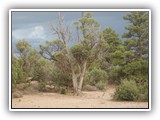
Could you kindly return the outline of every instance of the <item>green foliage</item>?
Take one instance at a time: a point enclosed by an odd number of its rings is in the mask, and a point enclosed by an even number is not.
[[[126,20],[127,20],[133,25],[131,25],[125,28],[130,31],[122,36],[128,37],[137,35],[138,37],[142,35],[141,34],[144,33],[146,33],[141,36],[145,37],[147,37],[147,32],[149,25],[148,27],[148,23],[149,17],[148,12],[140,11],[135,12],[137,11],[133,12],[129,12],[131,13],[123,17],[125,21]]]
[[[35,77],[34,79],[38,80],[40,84],[39,85],[39,90],[42,91],[46,91],[46,85],[51,85],[51,84],[55,86],[55,89],[61,92],[61,88],[65,87],[69,87],[72,88],[72,83],[70,74],[64,72],[55,66],[55,64],[50,61],[44,59],[40,59],[36,67],[35,74],[34,72]]]
[[[78,31],[79,29],[82,33],[82,37],[83,35],[82,41],[84,41],[83,45],[86,46],[90,47],[91,50],[95,45],[95,44],[97,41],[98,39],[99,41],[99,30],[100,24],[94,19],[93,18],[91,13],[89,12],[82,12],[82,16],[79,20],[77,24],[78,26],[77,25]]]
[[[130,38],[126,40],[125,41],[124,43],[126,47],[126,50],[131,50],[131,49],[133,50],[135,55],[134,55],[136,59],[139,58],[147,59],[148,55],[148,50],[149,38],[148,34],[149,36],[149,17],[148,12],[140,11],[135,12],[137,11],[133,12],[131,12],[125,16],[124,15],[124,20],[126,20],[130,22],[130,25],[124,28],[129,32],[123,34],[122,37],[125,38]]]
[[[106,43],[107,43],[109,47],[105,54],[104,54],[105,56],[104,57],[107,64],[108,62],[108,65],[104,68],[105,67],[100,67],[103,68],[108,74],[108,79],[110,83],[120,83],[120,81],[123,75],[121,71],[122,70],[122,66],[126,63],[125,58],[125,48],[124,48],[122,40],[120,40],[117,33],[111,28],[106,28],[103,32],[104,39]]]
[[[119,50],[115,51],[114,53],[110,53],[109,57],[110,55],[110,59],[114,65],[121,65],[125,63],[124,58],[124,52]]]
[[[52,77],[54,69],[54,65],[51,61],[44,59],[40,58],[42,59],[37,60],[36,67],[35,65],[34,72],[34,77],[33,79],[38,81],[39,83],[39,91],[46,92],[47,90],[46,85],[53,85],[53,79]]]
[[[41,82],[47,83],[47,81],[52,81],[53,77],[52,79],[53,64],[53,63],[48,60],[44,59],[39,59],[37,62],[37,63],[34,69],[34,79],[38,81],[43,81]]]
[[[131,101],[138,100],[139,94],[139,90],[135,81],[131,80],[129,81],[126,79],[124,79],[121,84],[116,90],[114,97],[115,100],[124,100]]]
[[[118,65],[116,66],[109,66],[111,67],[107,70],[109,78],[108,77],[109,83],[120,84],[121,80],[121,79],[124,75],[122,71],[123,69],[124,68]]]
[[[18,42],[16,46],[17,50],[19,50],[21,54],[24,54],[22,55],[27,56],[30,51],[31,47],[31,45],[25,40],[22,40],[18,41]]]
[[[55,65],[52,72],[52,76],[51,74],[52,78],[52,80],[53,84],[57,87],[58,90],[60,87],[68,87],[72,88],[72,84],[71,75],[66,72],[64,72],[60,69],[58,69]]]
[[[134,76],[141,76],[139,75],[143,76],[147,76],[148,74],[148,62],[145,60],[140,59],[136,61],[134,61],[125,65],[123,69],[123,71],[126,75],[127,76],[133,75]]]
[[[102,90],[106,87],[107,83],[106,81],[98,81],[100,82],[96,83],[96,85],[95,85],[98,89]]]
[[[144,101],[148,101],[149,97],[148,99],[149,95],[149,92],[148,94],[149,88],[148,89],[149,85],[148,87],[148,81],[146,82],[142,83],[144,84],[139,84],[139,92],[140,90],[139,100]]]
[[[65,47],[65,44],[59,39],[55,39],[57,40],[50,41],[46,41],[46,44],[44,45],[40,45],[40,50],[41,48],[40,54],[45,58],[51,60],[56,60],[54,59],[54,55],[57,51],[58,52],[62,51]]]
[[[104,88],[107,84],[108,77],[107,73],[103,70],[95,68],[94,69],[87,73],[86,75],[86,79],[90,85],[97,86],[101,89],[102,88]]]
[[[18,59],[22,69],[24,70],[22,71],[26,73],[25,74],[29,77],[34,77],[34,68],[36,65],[38,58],[39,60],[41,56],[40,55],[36,50],[32,49],[31,45],[26,41],[24,40],[22,40],[18,42],[16,46],[20,53],[20,57],[19,55]]]
[[[134,38],[130,39],[126,39],[124,42],[125,49],[128,51],[130,50],[134,50],[137,45],[137,40]]]
[[[109,52],[114,52],[118,49],[116,48],[122,44],[122,41],[118,38],[118,34],[111,28],[106,28],[103,32],[103,36],[105,41],[109,44],[109,49],[110,47]]]
[[[17,86],[15,85],[22,82],[26,82],[25,81],[27,77],[26,74],[23,70],[17,58],[16,57],[12,57],[12,87],[14,88]]]
[[[33,78],[34,80],[35,74],[34,75],[36,68],[39,64],[38,63],[41,58],[42,60],[42,58],[39,53],[39,52],[35,50],[31,50],[30,53],[27,58],[28,63],[28,67],[26,67],[26,69],[28,76]]]
[[[89,51],[85,49],[83,45],[81,44],[76,44],[78,45],[73,45],[75,46],[71,47],[71,51],[73,55],[77,62],[81,64],[83,61],[87,59],[89,55]]]
[[[53,58],[53,60],[57,61],[61,61],[63,59],[64,55],[62,51],[59,51],[55,52],[52,58]]]

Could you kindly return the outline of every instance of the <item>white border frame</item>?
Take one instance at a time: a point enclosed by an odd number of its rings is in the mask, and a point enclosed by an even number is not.
[[[151,109],[151,10],[149,9],[10,9],[9,12],[9,110],[12,111],[150,111]],[[51,11],[55,12],[64,11],[68,12],[84,11],[97,11],[112,12],[110,11],[115,12],[121,11],[119,12],[132,11],[145,11],[149,12],[149,104],[148,108],[144,109],[136,109],[132,108],[128,109],[123,108],[111,109],[113,108],[100,109],[102,108],[96,109],[98,108],[94,109],[72,109],[66,108],[68,109],[56,109],[52,108],[48,109],[40,109],[42,108],[34,109],[22,108],[16,109],[12,108],[11,103],[11,71],[11,48],[12,42],[11,44],[12,36],[11,31],[12,33],[11,27],[12,23],[11,16],[12,12],[16,11],[33,11],[45,11],[43,12]]]

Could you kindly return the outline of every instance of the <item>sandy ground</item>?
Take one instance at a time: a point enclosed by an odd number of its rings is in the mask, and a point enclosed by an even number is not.
[[[148,108],[148,102],[137,102],[119,101],[114,101],[113,102],[112,97],[115,91],[115,87],[111,86],[104,91],[105,92],[99,91],[95,91],[89,92],[83,91],[83,94],[80,96],[67,95],[63,95],[55,93],[40,93],[25,95],[21,98],[16,98],[12,99],[12,108]]]

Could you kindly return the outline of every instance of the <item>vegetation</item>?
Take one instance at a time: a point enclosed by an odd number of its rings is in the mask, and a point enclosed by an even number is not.
[[[86,77],[87,78],[85,78],[88,84],[94,86],[95,86],[99,89],[101,89],[101,90],[105,88],[108,82],[108,76],[106,72],[107,71],[105,71],[101,69],[93,68],[95,69],[90,70],[92,71],[87,72]]]
[[[129,82],[126,78],[125,80],[123,80],[121,84],[118,88],[114,96],[114,99],[117,100],[127,100],[128,101],[137,100],[139,96],[139,91],[135,81],[133,80],[129,80]]]
[[[72,45],[70,44],[72,41],[74,36],[69,26],[65,25],[61,14],[59,14],[58,19],[58,27],[51,23],[51,28],[52,32],[58,36],[56,40],[50,41],[46,41],[45,45],[40,45],[40,51],[35,50],[31,46],[26,40],[22,40],[17,43],[16,47],[19,52],[19,56],[12,56],[12,85],[14,89],[18,83],[22,83],[31,82],[27,80],[29,77],[33,80],[38,81],[39,85],[39,91],[46,91],[46,85],[53,85],[55,90],[62,94],[66,94],[69,90],[73,90],[76,96],[77,95],[81,94],[83,84],[97,87],[100,91],[106,88],[109,83],[120,85],[119,86],[116,91],[114,97],[115,100],[148,100],[148,59],[149,33],[149,28],[148,12],[130,12],[128,15],[124,16],[124,20],[128,21],[130,24],[124,28],[128,31],[122,35],[124,39],[123,41],[116,32],[111,28],[106,28],[103,30],[100,29],[100,24],[92,17],[92,13],[88,12],[82,12],[81,18],[74,23],[75,28],[77,33],[76,38],[74,37],[76,44]]]

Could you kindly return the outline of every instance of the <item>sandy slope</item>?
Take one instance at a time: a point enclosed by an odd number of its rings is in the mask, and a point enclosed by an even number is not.
[[[85,90],[81,96],[63,95],[55,93],[38,93],[34,94],[24,95],[23,98],[16,98],[12,99],[12,107],[15,108],[148,108],[148,102],[139,102],[115,101],[111,100],[114,92],[115,91],[115,87],[111,86],[104,92],[100,91],[89,92],[85,92]]]

